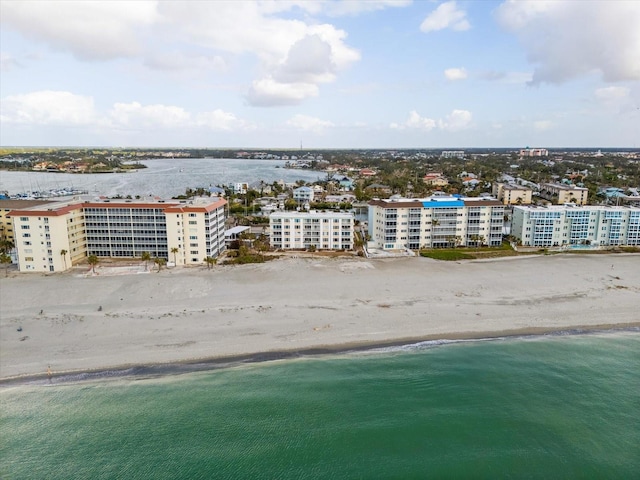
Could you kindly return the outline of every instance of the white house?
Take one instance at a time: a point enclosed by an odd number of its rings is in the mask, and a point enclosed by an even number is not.
[[[313,188],[306,186],[302,186],[293,190],[293,199],[299,204],[311,203],[314,199],[314,192]]]

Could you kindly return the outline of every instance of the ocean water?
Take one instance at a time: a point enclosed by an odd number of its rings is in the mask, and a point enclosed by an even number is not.
[[[637,479],[640,471],[640,332],[619,332],[611,333],[463,342],[436,346],[432,344],[378,351],[240,365],[228,368],[149,378],[129,377],[72,383],[7,386],[0,388],[1,409],[0,476],[4,479],[263,479],[586,478]]]
[[[282,168],[286,161],[201,158],[203,159],[161,159],[141,161],[148,168],[126,173],[100,174],[73,174],[42,172],[18,172],[4,171],[0,172],[0,191],[8,191],[11,195],[29,191],[44,191],[54,189],[69,188],[84,189],[91,193],[110,196],[121,195],[152,195],[167,198],[184,193],[187,188],[205,187],[228,184],[232,182],[252,182],[261,180],[270,183],[281,180],[288,183],[299,180],[312,181],[326,178],[326,173],[318,171]]]

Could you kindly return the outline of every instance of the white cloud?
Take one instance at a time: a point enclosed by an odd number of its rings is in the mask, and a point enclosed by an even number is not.
[[[92,60],[113,58],[138,54],[142,47],[137,32],[158,20],[155,1],[129,1],[125,2],[115,1],[35,1],[24,0],[12,2],[2,2],[2,24],[18,30],[25,35],[46,42],[55,49],[69,51],[79,58]]]
[[[515,33],[526,50],[529,61],[536,66],[531,83],[561,83],[576,77],[596,71],[601,73],[605,81],[640,80],[640,10],[640,1],[571,1],[507,0],[497,10],[498,21],[507,29]]]
[[[534,129],[538,131],[546,131],[552,128],[553,124],[553,122],[549,120],[538,120],[540,121],[535,121],[533,124]]]
[[[247,95],[253,105],[293,104],[318,94],[318,83],[334,82],[340,72],[360,59],[360,52],[346,44],[347,32],[330,24],[300,18],[300,10],[311,13],[354,14],[407,4],[406,0],[376,0],[368,2],[299,1],[210,1],[206,2],[162,1],[38,1],[2,2],[2,25],[46,43],[54,49],[69,52],[82,60],[107,60],[125,57],[140,59],[147,67],[172,72],[200,70],[229,71],[229,56],[254,58],[258,63],[253,77],[255,81]],[[13,64],[7,59],[3,64],[9,67]]]
[[[420,116],[417,111],[414,110],[410,112],[406,121],[402,124],[393,123],[389,126],[393,129],[418,129],[422,130],[429,131],[435,128],[437,124],[435,120],[430,118]]]
[[[9,96],[3,99],[0,105],[0,120],[3,125],[16,124],[24,126],[63,126],[72,127],[81,126],[98,128],[102,131],[116,130],[155,131],[159,129],[186,129],[203,128],[222,131],[253,130],[255,125],[220,109],[192,114],[181,107],[161,104],[143,105],[138,102],[122,103],[115,103],[106,114],[95,111],[93,98],[60,91],[39,91],[26,94]]]
[[[411,4],[413,0],[368,0],[366,1],[338,1],[340,2],[330,1],[318,2],[320,5],[318,12],[321,8],[326,14],[331,16],[352,15],[368,12],[381,10],[390,7],[404,7]],[[306,1],[301,2],[301,4],[308,4],[313,2]]]
[[[150,54],[145,60],[144,64],[151,68],[159,70],[170,71],[201,70],[212,70],[222,72],[227,71],[227,66],[226,62],[221,56],[215,55],[197,55],[176,51],[171,51],[167,52],[159,52]]]
[[[480,74],[480,78],[490,81],[494,81],[505,84],[526,84],[531,82],[533,77],[533,72],[512,72],[490,71],[485,71]]]
[[[466,18],[466,12],[458,8],[455,1],[450,1],[441,4],[432,12],[426,17],[420,26],[420,30],[425,33],[442,30],[448,28],[458,31],[464,31],[470,29],[470,24]]]
[[[453,81],[466,79],[468,76],[466,69],[462,68],[449,68],[444,71],[444,74],[447,79],[448,80]]]
[[[451,131],[457,131],[462,130],[468,128],[472,120],[472,112],[465,110],[460,110],[456,109],[446,116],[444,120],[440,120],[438,124],[441,129]]]
[[[387,8],[404,7],[412,4],[413,0],[369,0],[363,1],[345,0],[263,0],[260,3],[261,11],[266,14],[272,14],[290,10],[294,7],[314,15],[323,14],[330,16],[357,15],[358,14],[381,10]]]
[[[279,81],[289,83],[304,82],[308,83],[325,82],[329,82],[334,80],[336,67],[331,58],[331,46],[317,35],[308,35],[295,43],[289,51],[285,61],[275,73],[275,78]]]
[[[275,13],[287,12],[296,6],[308,11],[323,9],[323,4],[315,5],[302,2],[217,2],[160,2],[159,9],[161,15],[188,41],[207,48],[232,54],[252,54],[258,58],[260,71],[249,90],[247,98],[253,106],[271,106],[296,104],[319,93],[318,84],[335,80],[338,73],[360,59],[360,53],[346,44],[346,32],[329,24],[308,23],[295,19],[277,17]]]
[[[595,95],[597,99],[606,103],[619,101],[628,97],[630,93],[630,89],[626,87],[616,86],[610,86],[601,88],[595,90]]]
[[[272,77],[268,77],[254,81],[246,98],[252,106],[273,106],[296,105],[308,98],[318,96],[319,92],[317,85],[310,83],[282,83],[275,81]]]
[[[297,114],[286,122],[287,125],[295,128],[300,130],[309,131],[317,133],[322,133],[325,129],[336,126],[332,122],[309,116],[305,115]]]
[[[0,108],[0,118],[2,123],[13,124],[38,125],[79,126],[93,124],[96,120],[93,98],[88,96],[76,95],[69,92],[44,90],[25,94],[8,96],[2,100]]]
[[[218,109],[214,110],[215,111],[201,113],[196,116],[196,125],[206,127],[212,130],[232,131],[233,130],[253,130],[256,126],[238,118],[234,114]]]
[[[443,119],[435,120],[427,117],[423,117],[414,110],[410,112],[406,121],[400,124],[396,123],[390,124],[390,128],[399,130],[410,129],[414,129],[430,131],[436,128],[447,131],[457,131],[465,129],[470,126],[472,118],[472,112],[465,110],[461,110],[455,109]]]
[[[211,111],[193,114],[181,107],[161,104],[143,105],[137,102],[129,103],[116,103],[109,113],[110,126],[117,128],[123,128],[140,130],[163,129],[181,129],[204,128],[217,131],[250,130],[254,128],[252,124],[238,118],[232,113],[218,109]]]
[[[19,62],[13,57],[9,54],[4,52],[0,52],[0,71],[7,72],[15,68],[20,66]]]
[[[115,103],[109,114],[110,118],[116,126],[139,129],[154,128],[176,128],[188,126],[191,119],[191,115],[181,107],[169,106],[158,104],[144,106],[137,102],[129,103]]]

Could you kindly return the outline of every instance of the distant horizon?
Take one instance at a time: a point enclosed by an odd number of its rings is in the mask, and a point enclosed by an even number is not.
[[[465,147],[454,146],[432,147],[322,147],[315,148],[275,147],[211,147],[189,146],[120,146],[98,145],[85,146],[73,145],[13,145],[9,146],[0,146],[0,149],[81,149],[143,150],[211,150],[234,151],[244,150],[249,151],[272,150],[296,152],[315,151],[351,151],[356,150],[379,151],[399,151],[408,150],[412,151],[453,150],[471,151],[478,150],[503,150],[544,149],[551,151],[582,151],[599,150],[640,152],[640,147],[616,146],[587,146],[583,147],[571,146],[552,147],[539,145],[529,146],[513,146]]]

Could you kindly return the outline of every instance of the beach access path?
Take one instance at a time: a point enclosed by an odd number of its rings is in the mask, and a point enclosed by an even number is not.
[[[0,378],[46,374],[49,365],[54,375],[72,371],[90,371],[161,363],[196,362],[211,359],[263,353],[302,351],[317,348],[339,351],[365,346],[408,343],[430,339],[476,338],[582,329],[632,328],[640,326],[640,254],[613,254],[609,255],[553,255],[453,262],[444,262],[423,258],[405,258],[372,260],[356,257],[323,258],[287,257],[262,264],[200,268],[176,268],[142,274],[85,276],[72,272],[51,275],[19,274],[0,279]]]

